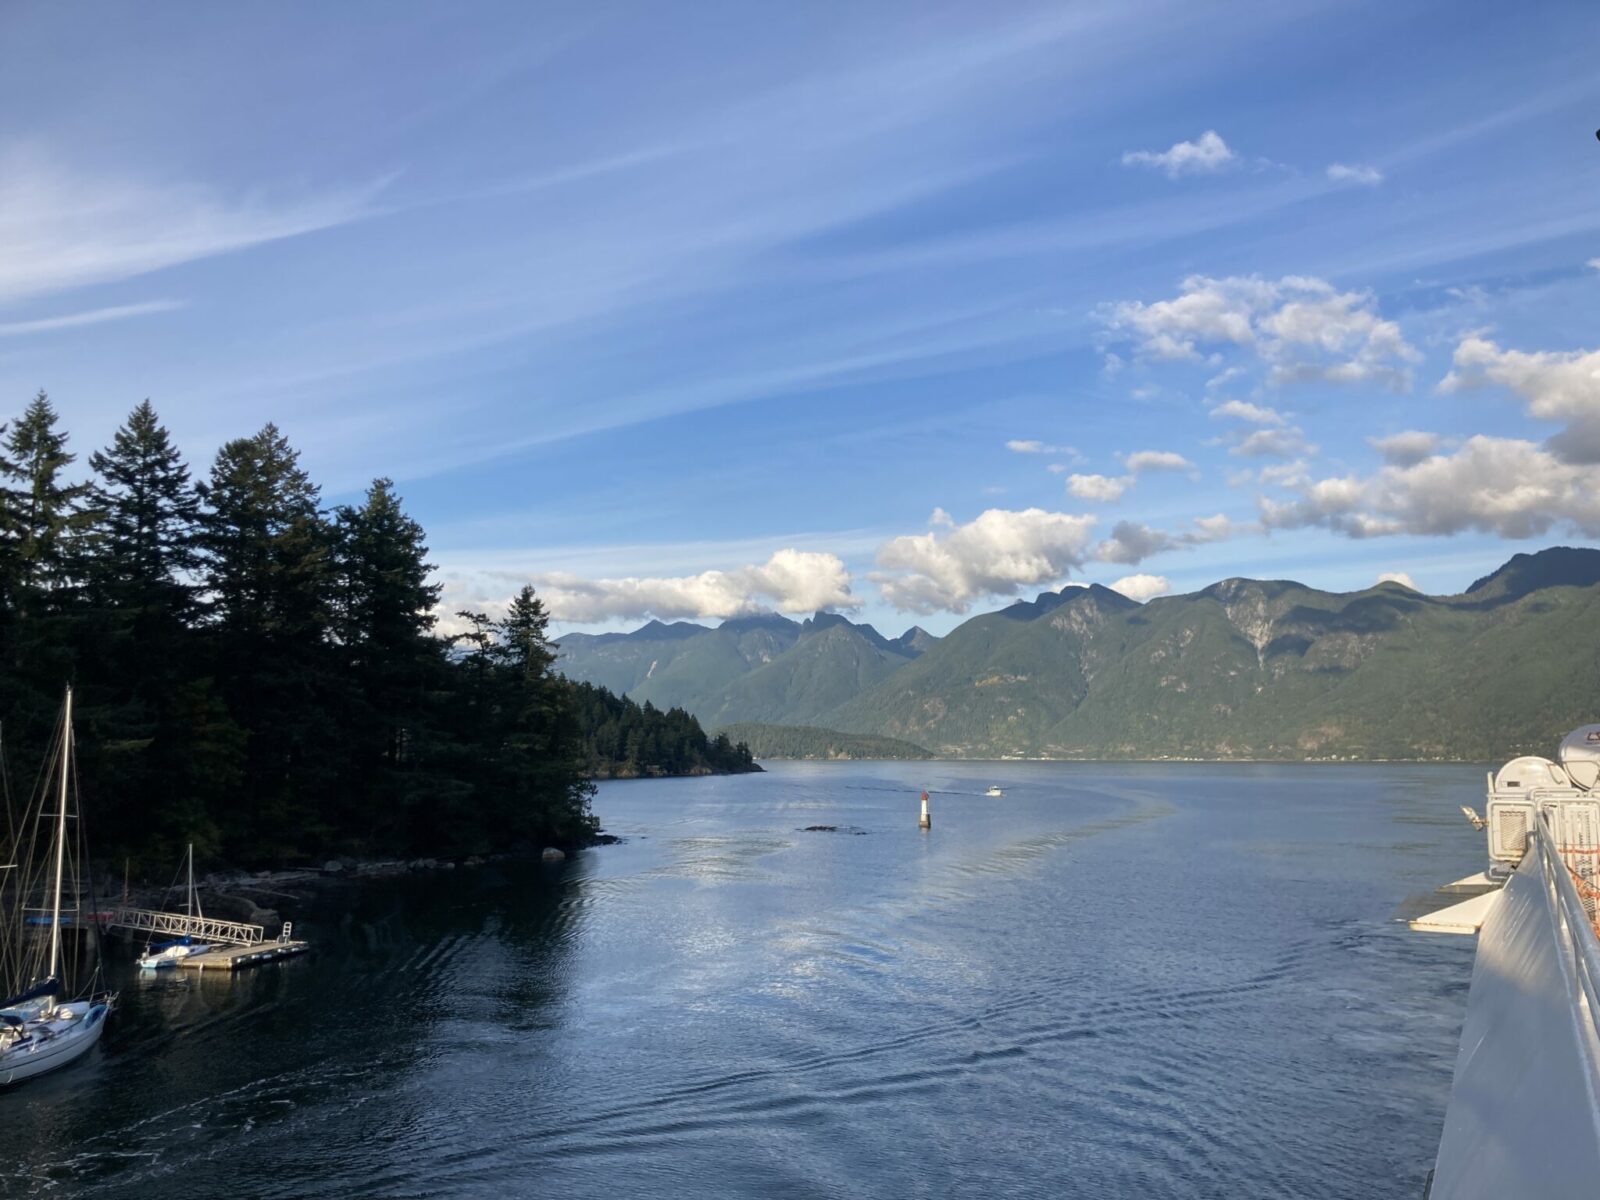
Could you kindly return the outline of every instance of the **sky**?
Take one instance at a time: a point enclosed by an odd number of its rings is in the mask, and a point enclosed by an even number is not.
[[[446,612],[494,609],[532,581],[565,631],[830,607],[896,634],[913,623],[940,634],[969,616],[1071,582],[1100,582],[1142,599],[1242,574],[1354,591],[1389,575],[1431,593],[1456,592],[1515,553],[1600,538],[1600,5],[1442,3],[664,4],[71,5],[10,1],[0,18],[0,414],[48,390],[83,461],[148,396],[201,477],[220,443],[276,422],[333,505],[387,475],[428,533]]]

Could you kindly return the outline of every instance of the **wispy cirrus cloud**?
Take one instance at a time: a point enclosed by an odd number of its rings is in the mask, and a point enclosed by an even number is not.
[[[387,179],[317,194],[268,201],[258,197],[228,197],[212,187],[79,170],[37,153],[12,151],[0,161],[0,304],[133,277],[184,263],[347,223],[377,211],[375,202]]]
[[[172,311],[184,307],[184,302],[171,300],[158,300],[125,305],[106,307],[50,317],[0,323],[0,337],[14,337],[101,324]]]

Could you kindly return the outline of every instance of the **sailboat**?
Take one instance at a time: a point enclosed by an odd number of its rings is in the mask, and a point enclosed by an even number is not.
[[[54,813],[44,812],[49,790],[47,786],[33,820],[33,837],[28,839],[27,823],[12,836],[12,861],[6,868],[8,898],[15,901],[15,913],[8,914],[12,953],[5,964],[12,969],[7,998],[0,999],[0,1085],[10,1084],[63,1067],[83,1056],[99,1039],[116,997],[106,993],[68,1000],[67,978],[69,965],[63,954],[62,931],[67,920],[81,927],[77,914],[62,913],[69,849],[69,808],[72,797],[72,692],[68,687],[61,726],[59,784]],[[41,955],[29,943],[31,927],[22,917],[34,886],[29,866],[49,864],[47,965],[40,975]],[[78,888],[72,884],[73,905],[77,906]]]
[[[211,951],[214,947],[208,943],[193,942],[188,936],[174,941],[147,946],[146,953],[137,960],[139,967],[144,970],[155,970],[173,968],[183,959]],[[194,881],[193,858],[193,846],[191,842],[187,849],[187,884],[185,912],[187,916],[203,918]]]

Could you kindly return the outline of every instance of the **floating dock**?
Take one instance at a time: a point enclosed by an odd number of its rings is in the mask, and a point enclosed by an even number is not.
[[[212,950],[171,960],[172,966],[195,971],[215,970],[230,971],[301,954],[309,950],[309,942],[291,938],[292,923],[285,923],[282,933],[276,940],[265,941],[263,926],[161,911],[121,908],[110,914],[109,926],[131,931],[194,938],[212,943]]]
[[[219,946],[205,953],[186,956],[175,961],[175,966],[182,969],[198,971],[232,971],[266,962],[302,954],[309,949],[309,942],[291,939],[284,941],[261,942],[256,944]]]

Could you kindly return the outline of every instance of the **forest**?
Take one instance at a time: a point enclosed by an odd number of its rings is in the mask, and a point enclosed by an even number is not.
[[[36,780],[68,684],[74,686],[77,778],[87,837],[95,858],[150,869],[176,860],[190,841],[202,863],[255,866],[318,862],[337,855],[464,855],[522,847],[582,845],[596,833],[590,776],[613,774],[612,753],[634,773],[671,773],[686,753],[708,769],[730,769],[740,753],[706,737],[687,715],[644,711],[597,689],[580,689],[555,672],[548,612],[530,585],[511,598],[503,617],[458,613],[464,633],[440,637],[424,531],[404,510],[391,481],[377,478],[357,504],[326,507],[295,450],[273,424],[222,445],[204,478],[194,478],[148,400],[138,405],[82,472],[50,399],[42,392],[0,432],[0,730],[9,804],[18,807]]]
[[[594,777],[627,777],[749,772],[760,771],[747,743],[733,743],[724,733],[709,738],[695,717],[679,706],[662,712],[647,700],[642,707],[627,696],[618,697],[603,687],[581,682],[573,684],[575,702],[583,735],[588,774]]]

